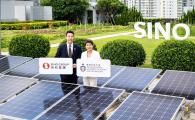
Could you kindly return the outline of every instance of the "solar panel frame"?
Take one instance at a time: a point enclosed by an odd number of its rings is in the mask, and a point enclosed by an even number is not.
[[[15,99],[11,100],[10,101],[4,104],[6,105],[10,104],[9,102],[12,102],[11,105],[14,102],[16,102],[22,98],[18,98],[21,97],[28,97],[27,100],[30,99],[29,96],[34,94],[36,94],[32,92],[36,90],[36,89],[41,87],[40,83],[44,84],[47,84],[52,85],[52,83],[55,83],[54,87],[56,87],[56,85],[60,85],[60,87],[62,83],[63,85],[64,83],[52,81],[42,80],[44,81],[38,81],[39,83],[38,83],[22,93],[17,96],[16,97]],[[8,115],[4,113],[0,113],[0,117],[1,115],[2,117],[7,119],[11,118],[13,119],[22,120],[33,119],[33,118],[32,116],[30,119],[29,114],[25,117],[23,115],[23,119],[22,116],[20,114],[16,114]],[[70,90],[72,91],[67,90],[71,88],[67,88],[66,91],[70,91],[67,93],[59,99],[57,100],[53,103],[52,103],[50,107],[55,106],[53,105],[62,99],[66,98],[67,97],[81,86],[74,84],[65,83],[66,86],[67,85],[73,85],[70,87],[74,87],[74,88]],[[23,109],[24,111],[22,112],[27,113],[29,112],[26,112],[30,110],[26,109],[27,105],[26,107],[26,103],[22,106],[25,106]],[[33,105],[35,108],[34,104],[38,104],[36,102],[36,99],[34,99],[30,101],[27,101],[33,103],[32,107]],[[17,107],[21,107],[19,106],[14,106],[14,108]],[[45,95],[48,97],[51,95]],[[35,115],[33,116],[35,117],[39,114]],[[34,113],[32,114],[36,114],[32,111],[30,111]],[[40,91],[41,91],[41,89],[37,90]],[[41,103],[38,102],[39,105]],[[30,104],[27,106],[31,106]],[[4,106],[2,105],[2,107],[6,107]],[[1,106],[0,108],[2,109]],[[46,110],[42,111],[43,112]],[[43,94],[45,94],[44,92]],[[35,97],[34,95],[33,97]],[[37,106],[39,107],[41,106]],[[12,110],[13,112],[13,109]]]
[[[149,87],[152,82],[154,82],[155,79],[159,76],[162,71],[161,69],[158,74],[155,76],[154,77],[146,86],[141,92],[142,92],[146,91],[148,87]]]
[[[28,78],[15,76],[3,75],[1,76],[0,77],[0,82],[5,80],[2,80],[4,76],[5,77],[9,77],[16,78],[20,79],[21,77],[21,79],[32,80],[31,84],[30,82],[29,85],[23,86],[24,87],[18,90],[13,91],[15,92],[9,93],[11,94],[3,99],[0,99],[0,103],[2,103],[6,101],[10,98],[14,96],[15,95],[16,95],[21,92],[23,91],[37,82],[39,80],[32,78]]]
[[[185,73],[181,76],[185,76],[186,72],[187,73],[191,74],[190,73],[195,75],[195,72],[184,71],[170,70],[166,70],[164,74],[161,77],[159,81],[155,87],[150,91],[153,93],[161,94],[175,96],[185,97],[187,99],[191,100],[195,99],[195,93],[192,98],[190,95],[190,93],[186,93],[187,95],[187,96],[183,94],[185,93],[177,93],[181,91],[180,90],[181,86],[183,87],[182,90],[183,92],[184,87],[184,85],[179,85],[178,85],[179,83],[183,82],[180,78],[177,82],[178,83],[177,85],[175,85],[174,83],[174,86],[175,86],[179,87],[178,86],[180,87],[176,89],[174,89],[174,92],[170,91],[167,91],[171,88],[170,87],[173,87],[173,85],[172,86],[170,86],[172,82],[173,83],[176,82],[175,79],[180,73]],[[163,88],[164,91],[166,88],[166,91],[167,89],[166,94],[161,92],[164,92],[159,90],[158,91],[157,87],[159,87],[159,86],[161,83],[161,81],[164,86],[165,82],[169,82],[164,90]],[[165,75],[169,74],[167,75],[172,74],[169,72],[173,72],[177,74],[177,75],[174,76],[174,78],[172,78],[168,76]],[[194,82],[193,80],[194,86],[191,87],[194,88],[195,84],[195,79]],[[186,84],[189,81],[185,81]],[[155,91],[157,89],[158,93]],[[182,80],[186,80],[185,78]],[[171,80],[166,80],[169,79]],[[193,84],[189,84],[192,85],[193,85]],[[178,89],[179,91],[177,91]],[[192,91],[191,93],[193,93]]]
[[[126,90],[111,88],[105,88],[107,87],[104,88],[100,87],[102,88],[98,87],[90,87],[92,88],[107,89],[119,90],[122,92],[107,106],[95,119],[95,120],[99,119],[105,112],[105,111],[113,105],[113,103],[117,101],[125,91]],[[67,99],[65,98],[60,101],[57,102],[59,103],[57,103],[53,106],[52,106],[46,110],[42,113],[35,117],[33,120],[37,120],[41,118],[43,115],[47,114],[47,112],[48,112],[63,101],[63,100]],[[89,87],[91,86],[86,86],[80,85],[80,87]]]
[[[126,101],[128,101],[128,100],[132,95],[134,93],[140,93],[152,95],[156,95],[161,96],[168,97],[172,98],[170,97],[175,98],[181,98],[182,100],[180,104],[175,111],[175,113],[173,114],[171,119],[169,120],[175,120],[175,118],[181,107],[184,103],[185,102],[185,98],[183,97],[171,96],[167,95],[157,94],[145,92],[140,91],[142,92],[138,91],[134,91],[131,93],[129,93],[128,97],[117,107],[107,119],[108,120],[110,120],[113,115],[117,112],[117,110],[121,108]]]
[[[1,115],[0,113],[0,120],[4,120],[5,117],[5,120],[8,120],[6,119],[11,120],[26,120],[24,119],[23,119],[15,117],[5,115]]]
[[[32,77],[40,80],[44,80],[53,81],[60,82],[61,80],[60,75],[58,74],[38,74]]]
[[[110,107],[122,96],[125,92],[125,90],[121,89],[112,88],[104,87],[99,87],[102,88],[110,89],[117,90],[122,90],[122,91],[119,96],[114,99],[113,102],[111,102],[109,106],[108,106],[99,114],[95,120],[98,120]]]
[[[5,55],[1,55],[0,53],[0,59],[2,59],[6,57]]]
[[[7,57],[2,57],[4,58],[0,59],[0,63],[2,60],[2,62],[6,60],[7,60],[8,63],[10,58],[11,61],[13,61],[13,59],[18,59],[17,62],[19,63],[14,63],[14,66],[9,66],[9,63],[7,64],[6,65],[8,65],[9,68],[2,71],[1,72],[2,74],[6,74],[8,72],[12,69],[16,68],[21,65],[33,59],[34,58],[28,57],[14,56],[5,56]],[[3,69],[1,68],[5,69],[3,67],[5,67],[5,64],[3,66],[1,65],[0,64],[0,69]],[[22,61],[18,60],[20,59],[25,59]]]
[[[127,92],[138,91],[145,91],[148,87],[155,79],[162,71],[161,69],[157,69],[145,68],[131,67],[126,67],[125,66],[125,70],[123,70],[119,75],[115,76],[116,77],[105,84],[103,86],[107,87],[118,88],[122,89],[126,89]],[[111,83],[116,81],[113,80],[117,79],[115,80],[119,80],[119,77],[118,79],[116,78],[125,73],[125,71],[126,70],[132,70],[130,69],[138,70],[136,71],[141,70],[153,70],[153,71],[155,70],[156,72],[154,76],[149,80],[151,81],[147,81],[147,84],[143,86],[145,87],[141,88],[143,89],[139,88],[134,89],[136,88],[124,88],[124,86],[118,86],[118,83],[116,87],[116,85],[111,85],[116,83]],[[134,83],[139,82],[138,81],[139,80],[140,82],[139,78],[140,79],[139,77],[137,80],[133,80],[136,81],[137,82],[134,82]],[[123,83],[120,83],[122,81],[118,81],[121,85]],[[132,80],[131,79],[131,84],[133,83]],[[144,76],[147,77],[147,75]]]

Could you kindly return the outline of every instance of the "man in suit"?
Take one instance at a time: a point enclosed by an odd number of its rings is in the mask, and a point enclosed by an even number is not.
[[[77,80],[78,78],[76,74],[76,60],[79,58],[81,58],[81,55],[82,51],[80,46],[73,43],[74,41],[74,32],[72,31],[67,31],[66,34],[66,38],[67,42],[65,43],[60,45],[58,49],[55,57],[64,58],[72,58],[73,60],[73,74],[71,75],[60,75],[61,79],[61,82],[72,83],[73,83],[77,84]]]

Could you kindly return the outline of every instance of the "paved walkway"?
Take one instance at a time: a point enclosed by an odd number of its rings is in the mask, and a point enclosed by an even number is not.
[[[125,36],[130,35],[135,33],[137,32],[125,32],[123,33],[113,34],[102,36],[90,38],[88,38],[94,41],[95,40],[99,40],[107,38],[117,37],[120,36]],[[59,43],[55,43],[57,44],[51,44],[50,46],[51,48],[56,47],[60,46],[59,45]],[[9,55],[8,52],[1,52],[2,55]]]
[[[9,55],[9,53],[7,52],[1,52],[1,55]]]

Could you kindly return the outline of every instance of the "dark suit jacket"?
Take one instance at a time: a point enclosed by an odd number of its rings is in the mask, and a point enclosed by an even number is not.
[[[62,58],[69,58],[67,48],[67,44],[65,43],[61,44],[60,45],[55,56],[55,57]],[[77,59],[80,58],[81,58],[81,54],[82,52],[81,47],[75,44],[73,44],[73,56],[72,54],[73,63],[75,64]]]

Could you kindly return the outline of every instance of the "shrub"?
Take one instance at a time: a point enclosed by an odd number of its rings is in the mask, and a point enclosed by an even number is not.
[[[173,70],[178,70],[191,71],[195,71],[195,45],[193,42],[184,40],[186,41],[169,40],[171,41],[166,41],[158,46],[154,51],[152,57],[152,61],[151,61],[154,68],[156,68],[165,70],[169,69],[168,70],[172,69]]]
[[[0,26],[2,31],[3,30],[21,30],[22,28],[23,27],[19,24],[2,24]]]
[[[28,34],[26,35],[20,35],[14,36],[10,42],[9,47],[9,53],[10,55],[21,56],[37,58],[42,57],[46,57],[49,52],[50,48],[50,46],[49,41],[45,38],[41,36],[37,35],[34,35]]]
[[[80,46],[82,50],[82,51],[86,51],[84,43],[86,39],[84,38],[75,38],[74,43]],[[94,42],[94,50],[97,50],[97,48]],[[61,44],[65,44],[66,42],[66,40],[61,43]]]
[[[55,27],[66,26],[68,24],[67,21],[55,21],[53,22],[52,23],[53,27]]]
[[[1,39],[1,48],[8,48],[10,41],[12,37],[5,37]]]
[[[134,29],[134,26],[135,22],[128,22],[128,26],[130,29]]]
[[[128,40],[114,40],[116,41],[108,42],[105,46],[104,44],[103,48],[102,48],[100,53],[102,58],[105,59],[110,59],[112,64],[116,65],[131,66],[135,66],[142,65],[144,63],[146,56],[146,54],[144,50],[142,45],[137,42]]]
[[[25,22],[11,22],[13,23],[9,22],[8,23],[4,22],[1,22],[0,26],[2,30],[20,30],[35,29],[40,29],[54,27],[64,26],[67,25],[67,21],[38,21],[32,22],[29,21]]]

